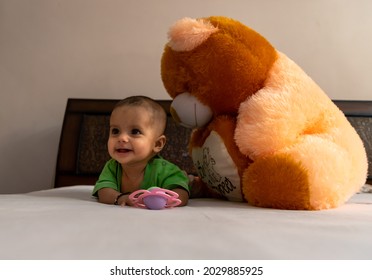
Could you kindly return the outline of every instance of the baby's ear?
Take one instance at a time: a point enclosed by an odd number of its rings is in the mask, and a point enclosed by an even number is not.
[[[159,136],[155,143],[154,150],[155,153],[159,153],[163,148],[165,145],[166,141],[166,137],[165,135],[161,135],[160,138]]]

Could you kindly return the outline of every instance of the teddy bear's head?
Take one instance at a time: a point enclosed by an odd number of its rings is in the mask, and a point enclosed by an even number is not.
[[[207,124],[212,117],[222,114],[237,115],[240,103],[263,87],[267,74],[278,55],[272,45],[258,33],[237,21],[226,17],[211,17],[198,19],[185,18],[178,21],[171,27],[168,33],[169,41],[165,47],[161,62],[161,75],[164,86],[168,93],[174,100],[172,106],[173,116],[186,126],[193,127],[199,127]]]

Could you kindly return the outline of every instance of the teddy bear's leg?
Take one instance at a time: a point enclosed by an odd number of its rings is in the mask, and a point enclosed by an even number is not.
[[[245,170],[243,177],[243,193],[248,202],[254,205],[262,207],[269,207],[283,209],[303,209],[312,210],[332,208],[340,205],[352,196],[363,184],[365,178],[366,164],[364,160],[363,151],[348,151],[327,139],[309,135],[303,138],[303,141],[282,152],[269,156],[259,158]]]

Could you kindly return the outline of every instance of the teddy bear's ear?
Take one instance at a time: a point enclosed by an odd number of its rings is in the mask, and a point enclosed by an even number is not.
[[[212,25],[212,23],[205,19],[200,19],[184,18],[177,21],[169,30],[168,35],[169,40],[168,45],[172,50],[177,51],[190,51],[200,45],[207,40],[210,35],[218,31],[218,28]]]

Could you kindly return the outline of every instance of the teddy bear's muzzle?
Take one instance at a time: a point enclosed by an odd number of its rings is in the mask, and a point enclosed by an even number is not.
[[[186,91],[185,93],[182,93],[175,97],[171,105],[170,111],[172,115],[176,122],[177,122],[183,126],[190,128],[195,128],[205,126],[212,119],[213,113],[209,107],[203,104],[195,97]]]

